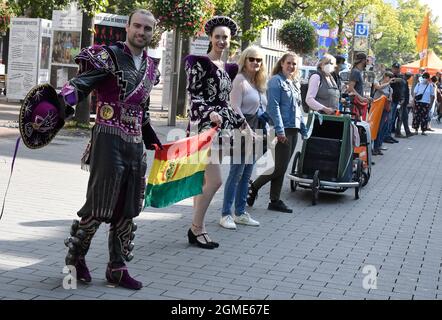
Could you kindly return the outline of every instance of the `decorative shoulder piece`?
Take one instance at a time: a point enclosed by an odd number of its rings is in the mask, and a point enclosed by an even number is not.
[[[233,82],[234,79],[237,75],[239,70],[239,66],[235,63],[231,63],[233,64],[228,64],[226,67],[226,71],[228,72],[229,76]]]
[[[211,66],[210,65],[210,60],[207,56],[193,55],[189,55],[184,58],[185,63],[185,69],[191,69],[195,67],[196,66],[203,68],[205,70],[210,70]]]
[[[104,69],[110,72],[115,72],[115,64],[112,58],[112,51],[108,50],[106,46],[98,45],[94,45],[87,48],[82,49],[80,53],[75,57],[75,61],[80,67],[80,73],[90,70],[95,69]]]

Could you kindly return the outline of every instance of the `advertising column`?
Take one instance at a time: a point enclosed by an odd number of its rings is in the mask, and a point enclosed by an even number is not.
[[[50,57],[51,49],[52,27],[52,21],[48,20],[41,19],[40,30],[40,54],[38,74],[38,84],[48,83],[50,79]]]

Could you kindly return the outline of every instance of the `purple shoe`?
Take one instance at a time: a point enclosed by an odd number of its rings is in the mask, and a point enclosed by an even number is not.
[[[106,278],[109,283],[133,290],[139,290],[143,287],[142,283],[136,280],[129,275],[128,271],[126,266],[121,267],[117,268],[111,268],[111,264],[108,264],[106,271]]]
[[[83,281],[83,282],[87,283],[91,282],[91,276],[85,261],[84,257],[79,257],[75,265],[76,270],[77,280]]]

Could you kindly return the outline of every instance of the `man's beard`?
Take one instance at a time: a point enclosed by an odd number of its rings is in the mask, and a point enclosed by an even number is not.
[[[146,40],[143,40],[143,45],[138,44],[134,39],[136,38],[134,37],[132,38],[128,37],[128,42],[134,47],[139,49],[143,49],[147,46],[150,41],[149,42],[146,38]]]

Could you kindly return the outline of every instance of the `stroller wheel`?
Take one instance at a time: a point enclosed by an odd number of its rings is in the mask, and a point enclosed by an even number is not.
[[[355,181],[359,183],[358,187],[355,188],[355,198],[357,201],[360,197],[360,192],[362,188],[363,184],[363,177],[362,166],[362,162],[359,158],[357,162],[356,175],[356,179]]]
[[[369,173],[365,172],[362,172],[362,187],[366,186],[370,178],[370,177]]]
[[[316,170],[314,176],[313,175],[312,192],[312,205],[316,205],[318,201],[319,195],[319,188],[320,184],[319,175],[319,170]]]
[[[297,172],[297,163],[299,159],[300,155],[300,154],[299,150],[295,155],[292,166],[292,169],[291,174],[295,176]],[[295,192],[297,188],[298,184],[298,183],[293,180],[290,180],[290,187],[292,192]]]

